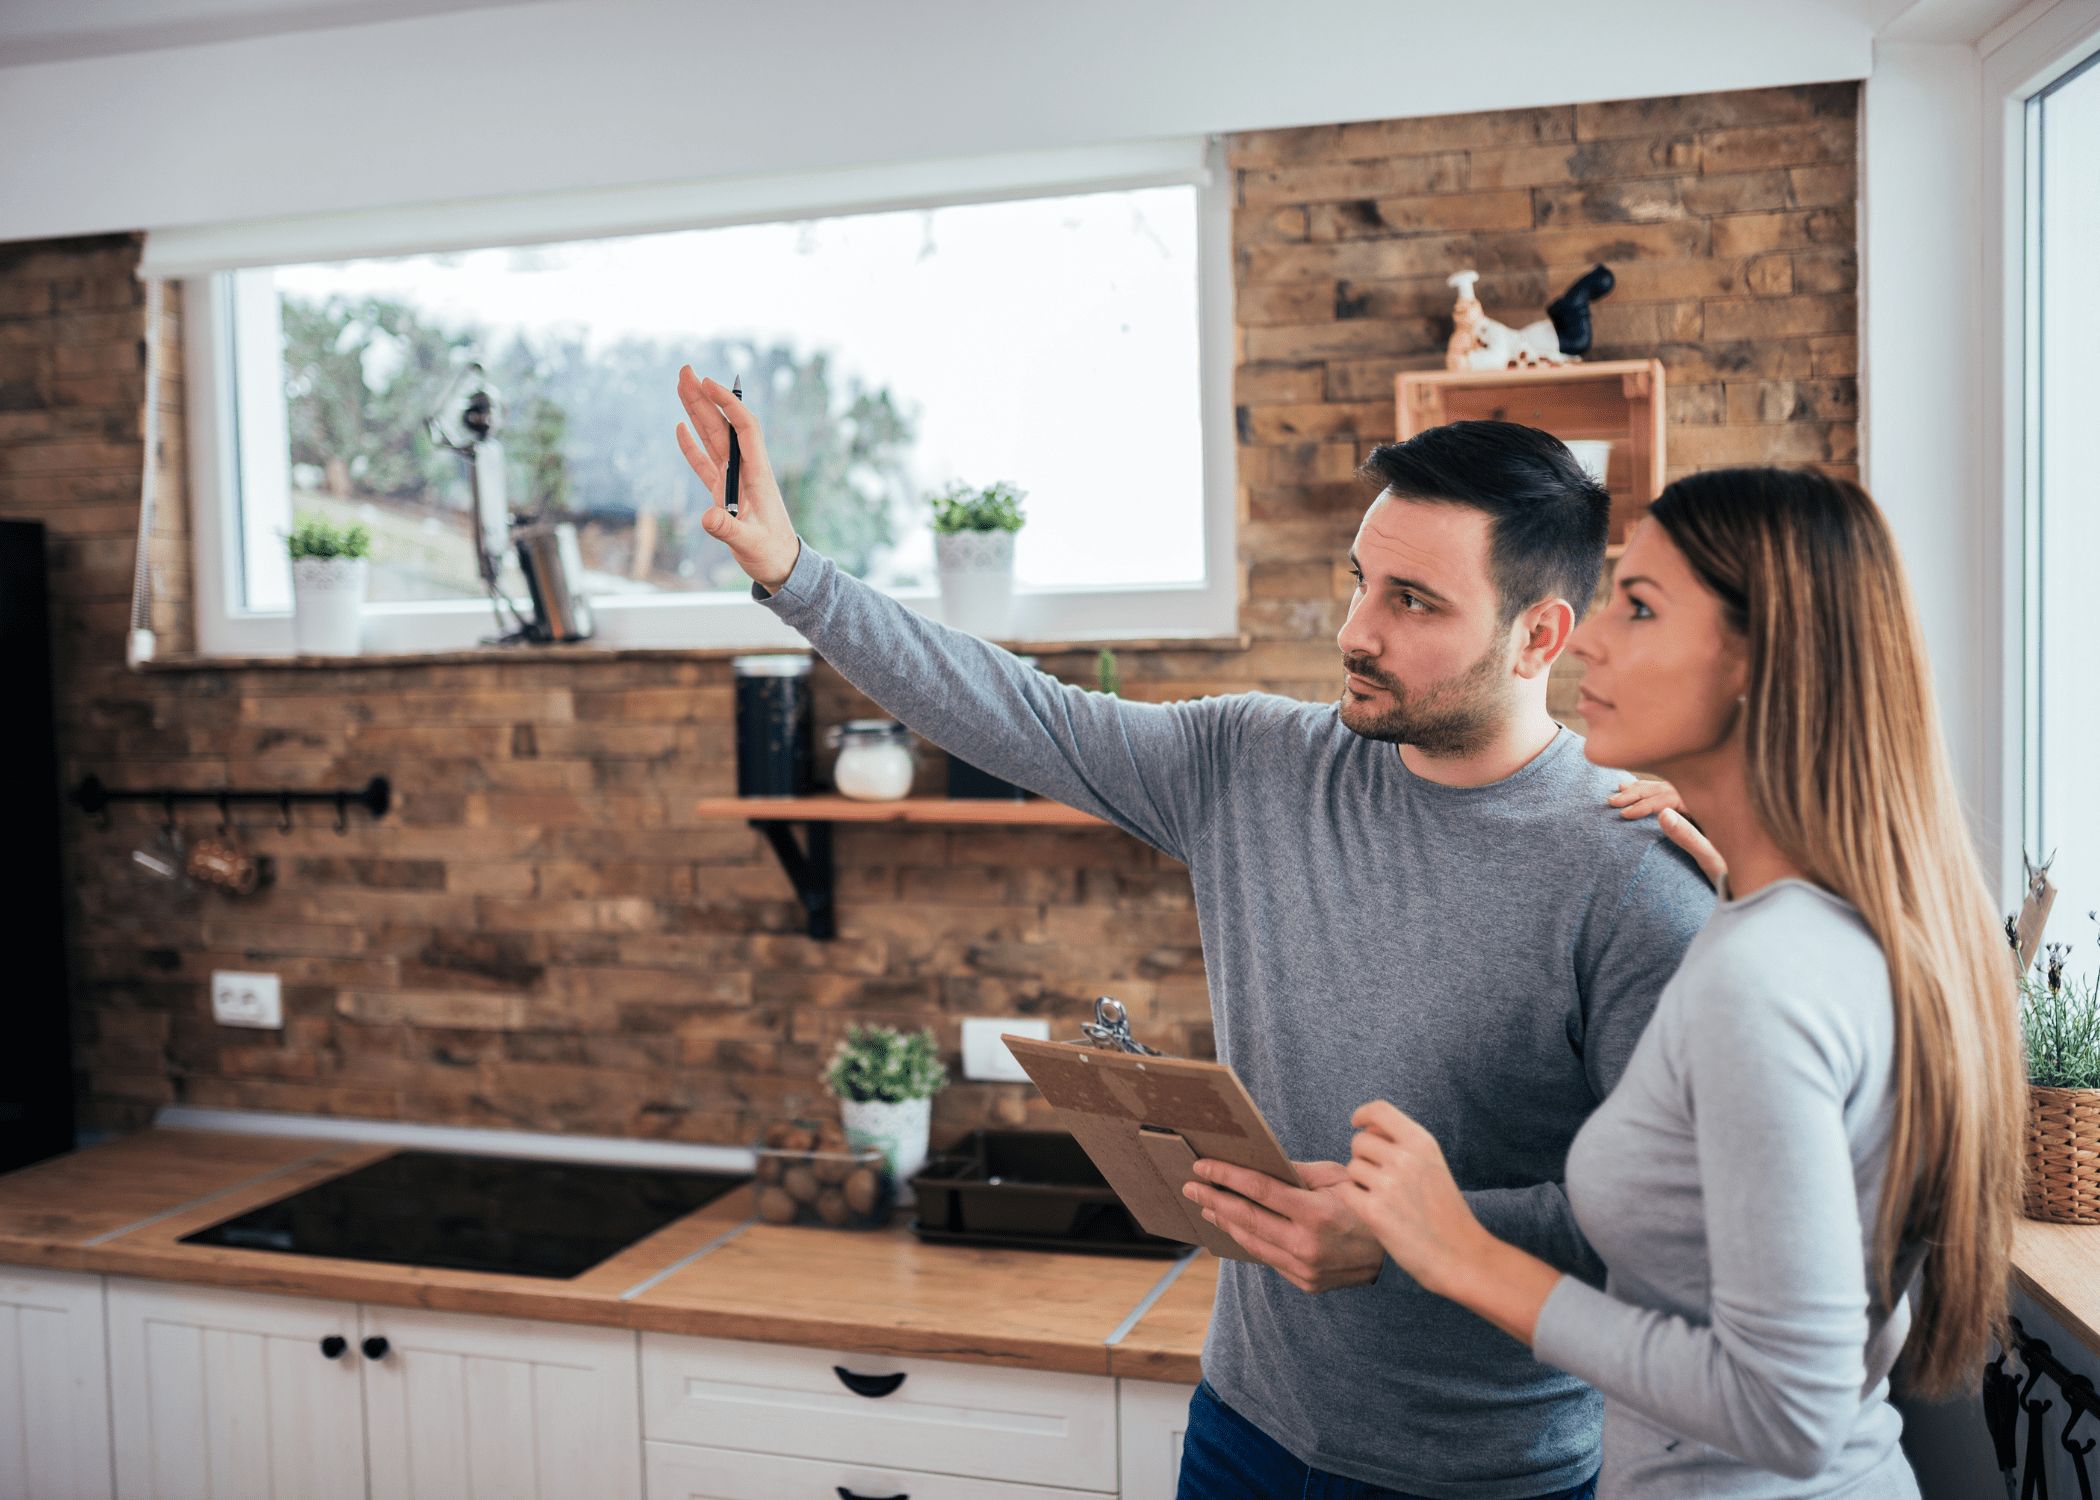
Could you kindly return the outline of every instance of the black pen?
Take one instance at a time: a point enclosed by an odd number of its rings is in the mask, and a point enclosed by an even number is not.
[[[739,514],[740,447],[737,434],[733,424],[729,437],[729,451],[727,463],[724,508],[728,516],[735,519]],[[739,374],[732,388],[732,395],[741,403],[741,379]]]

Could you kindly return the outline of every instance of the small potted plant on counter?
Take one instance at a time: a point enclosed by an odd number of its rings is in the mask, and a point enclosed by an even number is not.
[[[927,497],[934,508],[934,530],[943,619],[952,626],[986,637],[1006,636],[1011,632],[1014,536],[1026,522],[1020,504],[1026,493],[1003,481],[981,490],[957,481],[942,494]]]
[[[2024,1211],[2028,1217],[2055,1223],[2100,1224],[2100,978],[2084,980],[2064,975],[2070,945],[2051,943],[2045,950],[2045,961],[2021,979],[2021,1010],[2030,1085],[2025,1157]]]
[[[931,1098],[949,1081],[930,1031],[906,1034],[884,1026],[851,1026],[835,1050],[823,1075],[824,1086],[839,1101],[842,1122],[854,1147],[874,1147],[885,1152],[900,1198],[908,1197],[908,1182],[926,1161],[929,1135]]]
[[[361,648],[362,609],[368,588],[370,533],[361,523],[340,528],[321,515],[302,515],[287,541],[293,572],[296,647],[300,654],[344,656],[358,654]]]

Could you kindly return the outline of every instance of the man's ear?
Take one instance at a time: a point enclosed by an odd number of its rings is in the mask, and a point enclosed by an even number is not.
[[[1512,626],[1516,650],[1514,669],[1516,675],[1529,680],[1545,673],[1567,646],[1576,624],[1575,612],[1565,600],[1555,598],[1542,601],[1524,612]]]

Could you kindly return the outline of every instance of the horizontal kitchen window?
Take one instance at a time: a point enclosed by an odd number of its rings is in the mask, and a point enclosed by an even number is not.
[[[929,492],[1004,482],[1025,492],[1026,525],[1017,538],[1015,635],[1023,640],[1219,635],[1234,629],[1228,211],[1205,142],[1009,160],[957,165],[945,190],[929,167],[824,175],[793,212],[794,181],[634,194],[625,225],[603,195],[486,208],[480,245],[468,208],[174,233],[149,238],[145,274],[186,273],[201,648],[210,655],[291,651],[288,532],[306,518],[364,526],[372,538],[366,651],[457,651],[498,633],[476,553],[472,487],[465,460],[431,440],[427,418],[456,423],[464,390],[491,387],[511,509],[575,523],[600,645],[741,648],[792,639],[750,596],[731,556],[698,525],[712,499],[676,451],[678,367],[744,384],[800,534],[842,567],[916,606],[938,610]],[[514,557],[500,585],[524,609]],[[486,377],[454,384],[471,363]]]

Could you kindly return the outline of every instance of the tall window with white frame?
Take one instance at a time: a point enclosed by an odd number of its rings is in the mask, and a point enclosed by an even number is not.
[[[2090,972],[2100,960],[2088,911],[2100,908],[2100,653],[2096,653],[2092,604],[2100,560],[2100,471],[2093,459],[2093,430],[2100,403],[2100,182],[2100,52],[2063,74],[2029,101],[2027,112],[2026,399],[2027,608],[2026,847],[2039,858],[2054,853],[2053,877],[2060,891],[2050,937],[2075,943],[2075,968]]]
[[[1070,598],[1054,629],[1086,635],[1086,597],[1214,593],[1216,473],[1206,475],[1203,188],[1184,183],[493,248],[235,270],[211,281],[222,371],[227,610],[267,615],[290,604],[282,535],[306,515],[363,524],[373,536],[369,616],[400,621],[391,634],[450,649],[490,634],[463,460],[431,442],[425,426],[460,367],[478,361],[497,393],[511,508],[577,523],[588,593],[609,644],[741,645],[765,639],[733,560],[697,523],[710,499],[676,452],[674,375],[682,363],[742,388],[766,426],[773,463],[802,536],[848,571],[909,598],[932,596],[931,491],[1004,481],[1027,493],[1014,564],[1022,590]]]

